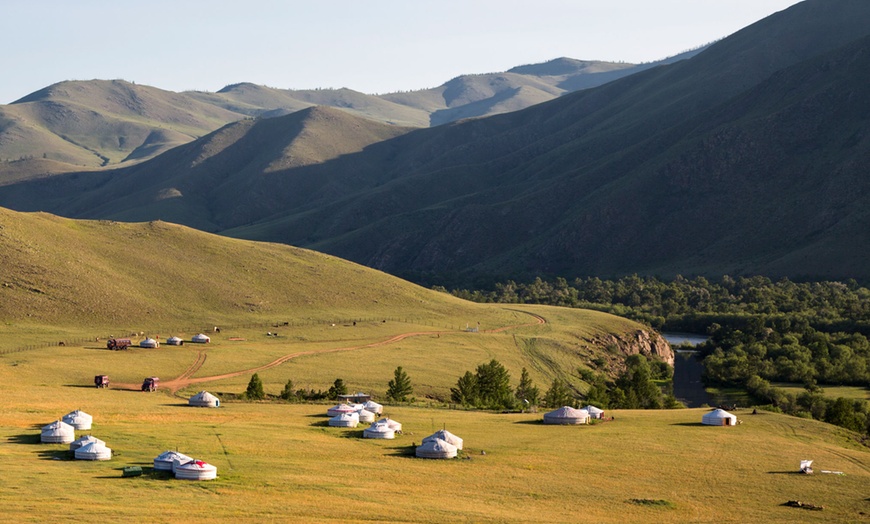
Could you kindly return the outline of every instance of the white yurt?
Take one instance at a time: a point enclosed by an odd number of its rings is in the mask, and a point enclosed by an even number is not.
[[[431,440],[442,440],[450,444],[460,450],[464,449],[463,448],[463,439],[451,433],[445,429],[442,429],[427,437],[423,439],[424,443]]]
[[[67,444],[71,443],[75,440],[74,427],[62,421],[59,420],[43,427],[41,433],[41,443],[58,443]]]
[[[383,406],[380,404],[370,400],[363,404],[364,409],[376,414],[379,415],[383,413]]]
[[[89,430],[92,426],[93,416],[79,410],[75,410],[62,417],[62,421],[74,427],[75,430]]]
[[[197,343],[209,343],[210,341],[210,337],[204,334],[200,333],[201,334],[194,335],[191,340],[192,342]]]
[[[179,452],[170,450],[164,452],[154,459],[153,463],[154,465],[154,470],[161,471],[173,471],[175,463],[177,459],[180,463],[185,463],[193,460],[192,458]]]
[[[543,422],[546,424],[571,425],[572,424],[586,424],[590,416],[589,412],[585,410],[576,409],[569,406],[565,406],[543,415]]]
[[[183,341],[180,337],[174,336],[166,340],[167,344],[172,345],[183,345]]]
[[[105,445],[105,443],[97,442],[90,442],[75,450],[74,455],[76,460],[110,460],[112,455],[112,450]]]
[[[372,412],[365,409],[361,409],[356,412],[358,416],[359,421],[365,423],[371,423],[375,422],[376,417],[375,413]]]
[[[144,348],[158,348],[160,343],[156,340],[152,338],[147,338],[139,342],[139,347]]]
[[[734,415],[722,409],[716,409],[707,413],[702,416],[702,423],[705,425],[728,426],[733,426],[737,424],[737,417]]]
[[[70,451],[74,451],[87,444],[94,442],[99,443],[105,446],[105,442],[91,435],[86,435],[77,439],[70,444]]]
[[[199,460],[192,460],[183,464],[177,465],[174,471],[176,479],[189,480],[209,480],[217,478],[217,467]]]
[[[357,411],[353,406],[346,404],[339,404],[332,407],[327,410],[327,416],[334,417],[343,414],[353,413]]]
[[[352,413],[344,413],[330,418],[328,422],[329,426],[338,427],[348,427],[355,428],[359,423],[359,418],[358,413],[354,412]]]
[[[435,438],[424,442],[416,448],[416,457],[425,458],[442,459],[453,458],[457,456],[458,451],[457,447],[443,440]]]
[[[206,391],[201,391],[189,398],[189,405],[199,407],[220,407],[220,402],[219,398],[211,394]]]
[[[392,419],[386,417],[377,421],[377,423],[385,423],[392,429],[396,432],[401,433],[402,429],[402,424]]]
[[[386,423],[384,422],[375,422],[368,428],[363,431],[363,438],[382,439],[395,439],[395,430]]]
[[[604,410],[594,406],[588,405],[582,409],[589,413],[590,418],[595,419],[600,419],[604,418]]]

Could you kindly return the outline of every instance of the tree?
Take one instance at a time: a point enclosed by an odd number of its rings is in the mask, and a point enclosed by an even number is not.
[[[557,408],[564,406],[573,406],[574,400],[570,390],[564,382],[557,378],[555,378],[550,388],[546,393],[543,399],[543,403],[548,407]]]
[[[523,409],[527,406],[534,406],[538,404],[539,398],[539,391],[532,381],[526,368],[524,367],[521,372],[520,382],[515,391],[515,396],[520,403],[521,401]]]
[[[283,389],[280,395],[280,399],[281,398],[288,401],[292,401],[297,398],[295,388],[294,390],[294,385],[292,380],[288,380]]]
[[[404,402],[407,401],[408,396],[413,393],[413,389],[410,378],[400,365],[394,372],[394,379],[388,382],[388,389],[386,393],[387,398],[391,400]]]
[[[477,405],[479,397],[477,386],[477,378],[469,371],[466,372],[457,382],[457,386],[451,389],[451,401],[465,405]]]
[[[261,400],[265,398],[264,388],[261,380],[256,372],[251,378],[248,385],[245,393],[245,397],[250,400]]]
[[[479,401],[483,406],[495,409],[503,408],[508,409],[515,407],[516,401],[510,385],[510,374],[501,363],[494,359],[489,362],[478,366],[476,374],[477,389]]]
[[[337,378],[334,382],[333,386],[330,387],[327,394],[329,399],[336,400],[338,396],[347,394],[347,387],[341,378]]]

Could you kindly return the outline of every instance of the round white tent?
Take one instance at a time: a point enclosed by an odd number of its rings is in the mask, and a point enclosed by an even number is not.
[[[43,427],[41,433],[41,443],[58,443],[67,444],[71,443],[75,440],[74,427],[62,421],[59,420]]]
[[[361,409],[356,412],[358,416],[359,421],[366,423],[371,423],[375,422],[376,417],[375,413],[372,412],[365,409]]]
[[[368,428],[363,431],[363,438],[382,439],[395,439],[395,430],[386,423],[384,422],[375,422]]]
[[[352,413],[343,413],[333,417],[329,419],[328,426],[337,427],[348,427],[355,428],[359,423],[359,418],[358,413],[354,412]]]
[[[166,340],[167,344],[172,345],[183,345],[183,341],[180,337],[174,336]]]
[[[217,467],[199,460],[191,460],[189,462],[176,466],[174,471],[176,479],[189,480],[209,480],[217,478]]]
[[[734,415],[722,409],[716,409],[707,413],[702,416],[702,423],[705,425],[728,426],[733,426],[737,424],[737,417]]]
[[[594,406],[588,405],[582,409],[589,413],[590,418],[595,419],[602,419],[604,416],[604,410]]]
[[[416,457],[425,458],[442,459],[453,458],[457,456],[459,448],[443,440],[435,438],[424,442],[419,446],[416,449],[415,453]]]
[[[74,427],[75,430],[86,430],[91,429],[92,425],[93,417],[86,413],[79,410],[74,411],[69,413],[62,418],[62,421]]]
[[[422,442],[427,442],[431,440],[442,440],[454,446],[459,450],[463,449],[463,439],[451,433],[445,429],[442,429],[429,436],[424,438]]]
[[[189,398],[189,406],[202,407],[220,407],[220,402],[219,398],[211,394],[206,391],[201,391]]]
[[[385,417],[377,421],[377,423],[385,423],[393,430],[398,433],[402,433],[402,424],[399,422],[389,418]]]
[[[76,460],[110,460],[112,455],[112,450],[103,443],[99,442],[90,442],[75,450],[74,455]]]
[[[587,424],[590,414],[586,411],[573,408],[569,406],[565,406],[543,415],[543,423],[548,424],[568,425],[575,424]]]
[[[383,405],[370,400],[363,404],[364,409],[376,414],[379,415],[383,413]]]
[[[85,435],[77,439],[70,444],[70,451],[74,451],[87,444],[94,442],[99,443],[105,446],[105,442],[93,436],[89,435]]]
[[[200,333],[201,334],[194,335],[191,340],[192,342],[197,343],[209,343],[210,341],[210,337],[204,334]]]
[[[356,412],[356,410],[353,406],[346,404],[339,404],[327,410],[327,416],[334,417],[343,414],[347,414]]]
[[[170,450],[162,453],[153,460],[154,470],[163,471],[173,471],[175,462],[177,460],[181,463],[185,463],[193,460],[192,458],[179,452]]]
[[[158,348],[159,346],[159,342],[152,338],[147,338],[139,342],[139,347],[144,348]]]

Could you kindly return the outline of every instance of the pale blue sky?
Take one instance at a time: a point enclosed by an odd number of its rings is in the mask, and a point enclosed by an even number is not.
[[[793,5],[797,0],[502,0],[311,0],[304,2],[285,0],[3,0],[0,10],[0,104],[9,103],[43,87],[63,80],[124,79],[173,91],[193,89],[215,91],[228,84],[246,81],[281,88],[347,87],[370,94],[433,87],[461,74],[503,71],[512,67],[561,57],[632,62],[654,61],[726,36],[770,14]]]

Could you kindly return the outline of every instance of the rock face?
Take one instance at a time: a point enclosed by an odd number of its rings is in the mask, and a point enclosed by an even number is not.
[[[596,340],[597,343],[610,348],[614,348],[624,355],[640,354],[659,358],[672,366],[674,365],[675,354],[669,343],[659,334],[656,331],[640,329],[633,332],[630,332],[619,335],[610,334],[602,336]]]

